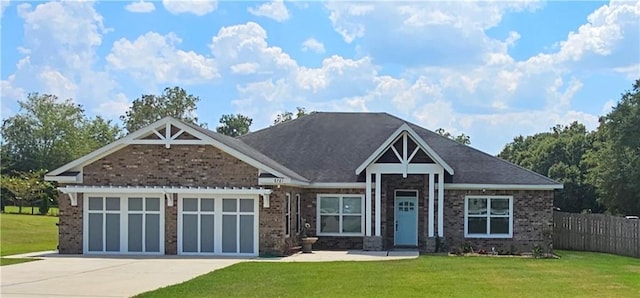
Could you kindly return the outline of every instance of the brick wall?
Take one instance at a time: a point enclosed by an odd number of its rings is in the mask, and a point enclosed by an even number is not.
[[[83,202],[82,195],[78,193],[77,206],[71,206],[70,198],[65,194],[59,193],[59,220],[58,231],[59,231],[58,240],[59,254],[83,254]]]
[[[553,191],[515,190],[511,191],[503,190],[483,192],[479,190],[445,190],[444,228],[446,245],[450,247],[469,243],[476,249],[480,248],[490,251],[493,246],[497,250],[510,250],[512,246],[520,252],[529,252],[537,244],[542,244],[543,239],[542,231],[551,227],[553,216],[552,208],[553,204]],[[466,195],[498,195],[513,196],[513,238],[507,239],[481,239],[464,237],[464,200]]]
[[[83,180],[85,185],[152,186],[226,186],[230,187],[237,186],[253,187],[257,185],[258,170],[251,166],[212,146],[204,145],[176,145],[166,148],[162,145],[130,145],[84,167],[83,174]]]

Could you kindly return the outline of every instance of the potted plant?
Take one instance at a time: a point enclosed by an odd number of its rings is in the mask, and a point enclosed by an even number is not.
[[[304,219],[302,219],[302,229],[300,232],[300,237],[302,244],[302,252],[305,253],[312,253],[312,245],[319,239],[316,237],[311,237],[307,235],[308,229],[311,227],[309,223]]]

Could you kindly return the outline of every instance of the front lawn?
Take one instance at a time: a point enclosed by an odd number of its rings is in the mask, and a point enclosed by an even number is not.
[[[640,297],[640,259],[595,253],[560,251],[561,259],[534,259],[512,258],[428,256],[422,256],[417,259],[393,261],[369,262],[291,263],[259,262],[245,262],[201,276],[187,282],[139,295],[138,297],[254,297],[260,296],[297,297],[344,297],[348,296],[385,297],[582,297]]]
[[[58,217],[15,214],[0,214],[0,256],[4,256],[23,253],[50,250],[55,250],[58,242],[57,236],[58,230],[56,224],[58,221]],[[6,265],[16,263],[21,261],[15,260],[9,260],[3,258],[0,262],[1,265]],[[20,259],[22,262],[34,259]]]

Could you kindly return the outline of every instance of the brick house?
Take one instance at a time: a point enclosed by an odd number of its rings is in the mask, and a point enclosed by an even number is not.
[[[347,249],[388,250],[401,247],[433,252],[437,236],[450,246],[466,243],[485,248],[529,250],[543,241],[542,233],[552,222],[553,191],[563,187],[555,181],[385,113],[331,113],[317,112],[237,138],[233,138],[167,117],[48,173],[44,179],[60,183],[59,249],[61,254],[112,254],[253,255],[285,252],[296,243],[304,221],[310,224],[309,234],[319,237],[314,249]]]

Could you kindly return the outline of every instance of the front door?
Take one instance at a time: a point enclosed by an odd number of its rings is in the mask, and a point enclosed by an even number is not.
[[[395,246],[417,246],[417,224],[418,206],[417,191],[395,191]]]

